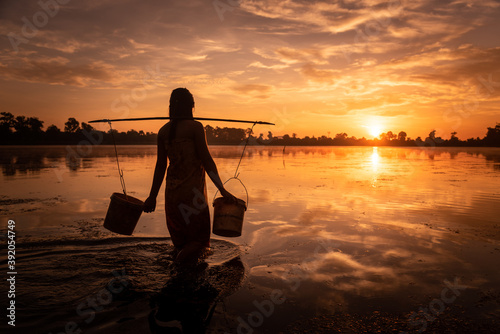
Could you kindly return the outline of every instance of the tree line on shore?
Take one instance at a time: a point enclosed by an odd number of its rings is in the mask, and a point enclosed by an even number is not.
[[[273,136],[272,132],[268,132],[267,136],[261,133],[257,136],[248,129],[205,126],[206,135],[208,144],[217,145],[237,145],[247,140],[249,145],[307,146],[425,146],[462,147],[468,146],[475,147],[500,147],[500,122],[494,127],[488,127],[486,134],[483,138],[470,138],[466,140],[460,140],[457,136],[457,132],[452,132],[449,139],[444,139],[436,135],[436,130],[432,130],[424,140],[420,136],[415,139],[409,138],[405,131],[400,131],[397,135],[391,131],[382,134],[377,138],[372,139],[349,137],[347,133],[338,133],[333,138],[329,136],[311,137],[298,138],[296,134],[279,136]],[[119,132],[115,130],[105,132],[97,130],[87,123],[78,121],[72,117],[68,118],[63,130],[52,124],[44,131],[43,122],[36,117],[16,116],[7,112],[0,112],[0,145],[75,145],[92,138],[99,138],[98,144],[108,145],[112,143],[133,145],[140,144],[156,144],[157,138],[156,133],[132,130],[125,132]],[[93,144],[97,144],[94,139]]]

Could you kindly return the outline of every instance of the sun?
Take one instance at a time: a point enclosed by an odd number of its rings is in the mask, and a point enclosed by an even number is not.
[[[375,137],[377,137],[382,133],[382,129],[381,128],[379,125],[372,125],[367,127],[370,134],[371,135]]]

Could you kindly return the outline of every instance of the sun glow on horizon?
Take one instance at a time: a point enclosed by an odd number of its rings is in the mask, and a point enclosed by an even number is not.
[[[374,137],[378,138],[381,133],[382,133],[382,129],[380,125],[376,124],[372,124],[374,125],[366,126],[366,127],[369,133]]]

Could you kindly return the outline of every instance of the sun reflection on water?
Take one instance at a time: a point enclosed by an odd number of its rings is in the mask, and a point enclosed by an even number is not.
[[[380,156],[378,152],[378,147],[373,147],[373,150],[371,155],[370,158],[373,170],[375,171],[378,169],[380,162]]]
[[[371,185],[372,188],[376,188],[377,186],[379,170],[381,166],[380,165],[380,156],[378,151],[378,147],[373,147],[372,149],[372,153],[370,157],[370,161],[373,174],[372,176]]]

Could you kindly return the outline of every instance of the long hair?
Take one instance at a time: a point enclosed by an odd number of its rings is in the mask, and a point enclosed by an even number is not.
[[[193,119],[194,100],[193,96],[188,89],[184,88],[177,88],[172,91],[170,98],[169,105],[169,115],[171,124],[168,141],[172,141],[175,137],[176,130],[177,124],[179,119]]]

